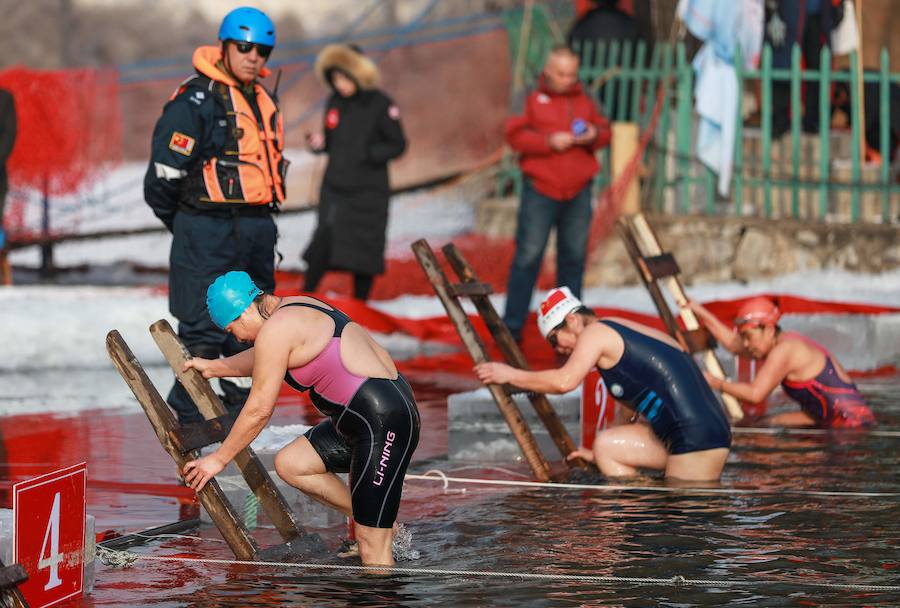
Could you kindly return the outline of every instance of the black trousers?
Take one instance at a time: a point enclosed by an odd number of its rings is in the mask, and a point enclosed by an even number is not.
[[[277,231],[272,217],[268,214],[249,216],[220,217],[179,211],[175,216],[172,247],[170,254],[169,297],[170,312],[178,319],[178,335],[186,347],[193,355],[205,358],[217,358],[221,355],[229,356],[246,349],[248,345],[240,343],[213,323],[206,309],[206,290],[216,277],[231,270],[245,270],[260,289],[272,294],[275,286],[274,266]],[[203,418],[181,384],[176,381],[167,397],[168,404],[176,413],[180,423],[201,422]],[[236,416],[250,391],[227,380],[219,380],[224,394],[224,404],[231,414]]]

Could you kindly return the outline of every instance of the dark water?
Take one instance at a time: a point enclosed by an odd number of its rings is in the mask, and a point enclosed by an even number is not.
[[[325,572],[308,568],[140,561],[126,569],[98,565],[95,594],[73,605],[92,606],[561,606],[727,606],[900,605],[900,593],[824,588],[815,584],[900,586],[900,496],[819,496],[813,492],[900,492],[900,438],[843,432],[834,434],[754,435],[738,433],[721,485],[734,490],[718,495],[657,493],[642,488],[663,485],[655,476],[630,482],[638,488],[622,491],[499,488],[454,484],[446,494],[437,483],[408,481],[400,517],[411,531],[419,559],[397,563],[407,568],[669,579],[679,576],[706,584],[526,580],[469,575],[367,575],[349,571]],[[70,456],[87,442],[95,484],[89,493],[89,511],[97,516],[97,531],[112,528],[131,530],[166,523],[190,512],[190,503],[176,496],[148,495],[128,485],[136,480],[171,484],[172,462],[160,451],[142,414],[85,414],[65,419],[49,417],[12,429],[8,418],[1,423],[9,444],[23,434],[50,433],[64,449],[32,456],[47,461]],[[445,388],[419,380],[416,385],[427,429],[413,473],[437,467],[450,474],[456,465],[446,462]],[[133,549],[137,553],[228,559],[230,553],[213,527],[203,527],[196,538],[169,539]],[[882,430],[900,430],[900,376],[859,382],[880,419]],[[516,478],[485,463],[484,470],[456,470],[457,476]],[[344,529],[317,530],[331,548],[339,545]],[[271,529],[256,530],[262,545],[277,542]],[[22,469],[9,459],[9,471]],[[764,494],[741,492],[762,489]]]

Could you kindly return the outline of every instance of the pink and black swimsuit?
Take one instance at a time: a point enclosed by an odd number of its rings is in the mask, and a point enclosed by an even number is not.
[[[799,339],[822,353],[825,357],[825,365],[822,371],[813,378],[805,381],[795,381],[783,380],[781,385],[785,393],[792,399],[799,403],[802,410],[817,422],[818,426],[838,428],[853,428],[875,424],[875,418],[854,383],[845,381],[837,373],[830,354],[825,348],[807,337],[791,332],[784,336]]]
[[[328,418],[304,434],[321,458],[329,472],[350,473],[350,485],[354,520],[362,525],[381,528],[391,528],[398,512],[405,472],[418,442],[420,419],[412,389],[401,374],[396,379],[372,378],[355,375],[346,369],[340,357],[341,336],[345,326],[353,321],[341,311],[310,303],[297,302],[284,305],[312,308],[330,317],[335,325],[332,338],[319,354],[305,365],[287,370],[284,381],[300,392],[309,390],[313,405]]]

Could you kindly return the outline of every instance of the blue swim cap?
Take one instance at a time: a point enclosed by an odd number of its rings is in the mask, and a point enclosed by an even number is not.
[[[257,295],[264,293],[253,282],[249,275],[243,271],[230,271],[218,277],[209,287],[207,291],[207,308],[210,316],[215,324],[222,329],[240,316],[251,304]]]
[[[218,37],[220,41],[230,40],[253,43],[274,47],[276,40],[274,24],[266,14],[256,8],[248,7],[241,7],[231,11],[226,15],[221,24]]]

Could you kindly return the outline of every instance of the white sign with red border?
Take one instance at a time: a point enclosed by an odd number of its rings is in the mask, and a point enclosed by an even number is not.
[[[44,608],[83,594],[86,505],[86,462],[13,485],[13,560],[23,566],[30,578],[18,587],[31,607]]]

